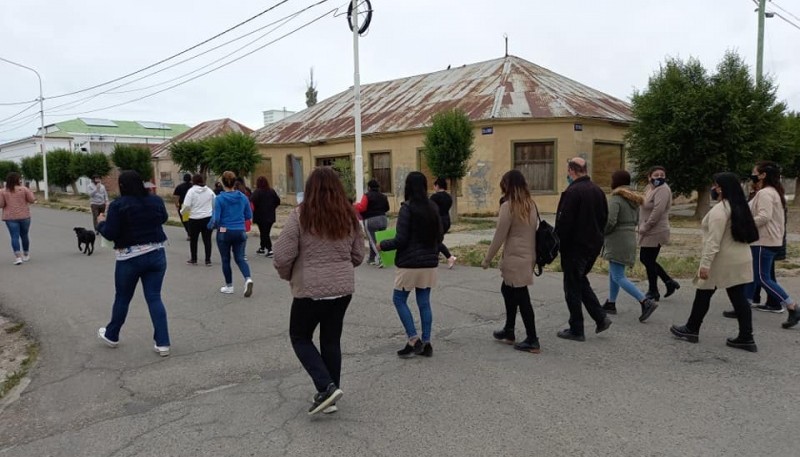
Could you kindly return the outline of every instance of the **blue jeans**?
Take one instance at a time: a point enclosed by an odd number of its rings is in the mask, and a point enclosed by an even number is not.
[[[431,337],[432,321],[432,312],[430,304],[430,300],[431,288],[416,288],[416,300],[419,308],[422,331],[422,341],[429,342]],[[393,292],[393,300],[395,307],[409,339],[416,337],[417,335],[413,317],[407,303],[407,301],[410,291],[399,290],[395,289]]]
[[[30,217],[26,219],[8,220],[5,221],[10,235],[12,249],[15,254],[22,252],[29,252],[29,237],[28,235],[31,221]],[[20,249],[20,239],[22,243],[22,251]]]
[[[755,287],[758,286],[762,287],[768,295],[776,299],[782,304],[785,305],[792,303],[792,301],[788,294],[775,280],[771,275],[777,248],[761,246],[751,246],[753,262],[754,282],[746,286],[745,294],[748,299],[752,299],[754,295]]]
[[[244,261],[247,236],[245,230],[229,230],[222,232],[217,231],[217,243],[220,254],[222,269],[226,285],[230,286],[233,285],[231,263],[231,253],[232,251],[234,260],[245,278],[249,278],[251,273],[247,261]]]
[[[613,261],[609,261],[609,302],[616,302],[620,287],[638,301],[640,302],[645,299],[645,295],[625,276],[625,265]]]
[[[164,249],[158,249],[139,256],[116,262],[115,273],[115,299],[113,304],[111,321],[107,324],[105,336],[112,341],[119,341],[119,334],[127,316],[130,303],[135,291],[137,283],[141,280],[144,295],[154,329],[154,339],[157,346],[170,346],[166,309],[161,298],[161,292],[163,281],[167,266],[166,254]]]

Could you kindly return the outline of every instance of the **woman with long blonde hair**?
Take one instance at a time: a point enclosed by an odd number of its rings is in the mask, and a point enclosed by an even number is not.
[[[343,394],[340,388],[341,360],[341,338],[344,316],[354,291],[354,268],[363,262],[364,252],[363,235],[355,212],[347,197],[337,173],[328,167],[319,167],[312,172],[306,184],[304,201],[291,213],[274,247],[274,265],[281,278],[290,282],[293,298],[290,316],[290,339],[296,355],[314,382],[316,389],[308,414],[312,415],[319,412],[330,413],[337,411],[336,402]],[[319,325],[319,349],[314,345],[313,334]]]
[[[515,349],[533,353],[540,353],[540,348],[535,325],[535,317],[530,298],[528,286],[533,284],[533,268],[536,258],[535,236],[538,225],[538,211],[532,198],[526,180],[519,170],[510,170],[501,179],[500,185],[503,196],[496,229],[491,245],[481,265],[486,269],[501,247],[504,247],[500,267],[502,279],[501,290],[507,313],[505,326],[500,330],[493,333],[495,339],[506,344],[513,344]],[[515,342],[515,326],[517,309],[519,309],[526,331],[526,338],[520,342]]]

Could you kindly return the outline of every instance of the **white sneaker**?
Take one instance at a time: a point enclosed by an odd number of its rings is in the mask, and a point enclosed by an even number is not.
[[[27,254],[23,254],[22,259],[23,262],[27,262],[30,261],[30,255],[26,253]]]
[[[245,282],[245,286],[244,297],[250,297],[252,294],[254,282],[251,278],[247,278]]]
[[[457,258],[458,257],[452,256],[447,260],[448,265],[448,269],[452,269],[456,262]]]
[[[16,257],[15,262],[14,260],[14,265],[20,265],[24,262],[23,261],[21,257]]]
[[[102,327],[100,329],[99,327],[97,334],[99,339],[101,339],[104,343],[110,347],[115,348],[117,347],[119,343],[118,341],[116,342],[109,339],[105,336],[106,328]]]
[[[224,294],[232,294],[234,293],[234,289],[232,285],[230,286],[227,285],[220,288],[220,292]]]
[[[338,412],[338,408],[335,403],[334,403],[320,411],[324,414],[332,414]],[[314,398],[312,395],[312,403],[314,402]]]
[[[159,346],[155,345],[154,347],[154,351],[160,355],[158,356],[164,357],[169,356],[170,352],[170,347],[168,346]]]

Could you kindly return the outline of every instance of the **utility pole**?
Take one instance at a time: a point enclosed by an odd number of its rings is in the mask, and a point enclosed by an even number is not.
[[[359,0],[352,0],[352,20],[353,38],[354,60],[354,110],[355,132],[355,160],[356,198],[359,198],[364,192],[364,169],[362,147],[361,103],[360,84],[359,43],[359,38],[360,30],[358,14]]]
[[[758,30],[757,53],[756,76],[756,81],[757,85],[761,84],[763,77],[763,60],[764,38],[765,17],[766,11],[766,0],[759,0],[758,7]]]
[[[49,201],[49,190],[47,166],[47,160],[46,156],[47,154],[45,140],[44,115],[42,80],[40,74],[35,69],[0,57],[0,60],[15,66],[26,69],[33,72],[37,76],[39,84],[39,96],[38,98],[40,110],[40,124],[41,146],[41,150],[43,161],[43,171],[45,200]]]

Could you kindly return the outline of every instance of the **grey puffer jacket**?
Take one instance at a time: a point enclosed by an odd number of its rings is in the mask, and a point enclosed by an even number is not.
[[[630,267],[634,266],[636,259],[636,229],[639,222],[639,207],[644,201],[642,196],[632,191],[626,186],[620,186],[613,190],[608,205],[608,218],[605,228],[603,258]]]

